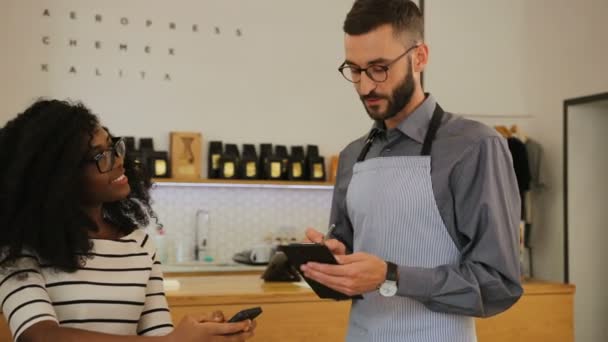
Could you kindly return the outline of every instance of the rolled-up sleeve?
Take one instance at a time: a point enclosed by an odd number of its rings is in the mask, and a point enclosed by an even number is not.
[[[461,258],[459,263],[430,268],[411,267],[406,265],[399,265],[399,295],[408,297],[418,300],[431,310],[440,312],[485,317],[497,314],[512,306],[520,297],[523,291],[520,282],[519,249],[519,235],[520,199],[511,156],[505,141],[499,137],[484,137],[480,142],[471,146],[467,149],[450,175],[450,187],[453,197],[455,226],[459,234],[463,236],[464,243],[461,249]]]

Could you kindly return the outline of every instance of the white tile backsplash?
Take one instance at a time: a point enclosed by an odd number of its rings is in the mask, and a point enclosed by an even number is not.
[[[202,209],[209,212],[208,253],[217,263],[230,262],[233,254],[263,242],[265,237],[282,233],[293,235],[299,240],[303,239],[305,227],[314,227],[325,232],[328,224],[333,189],[329,187],[316,189],[294,188],[258,188],[225,186],[185,186],[181,184],[177,186],[160,183],[152,189],[153,207],[166,231],[166,236],[170,245],[168,263],[194,261],[196,211]]]

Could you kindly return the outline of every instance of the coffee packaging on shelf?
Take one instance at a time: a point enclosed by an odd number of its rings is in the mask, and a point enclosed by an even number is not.
[[[223,145],[221,141],[209,141],[208,164],[208,179],[215,179],[220,178],[220,160],[222,156],[223,149]]]
[[[292,146],[290,160],[289,165],[288,176],[289,180],[305,180],[305,159],[304,150],[302,146]]]
[[[281,170],[282,175],[281,178],[286,180],[290,177],[288,177],[289,171],[289,157],[287,149],[288,148],[284,145],[277,145],[275,148],[275,155],[282,160],[282,172]]]
[[[242,156],[240,164],[240,179],[258,179],[259,177],[258,160],[256,151],[254,145],[250,144],[244,144]]]
[[[238,179],[239,173],[240,158],[237,145],[233,144],[226,144],[224,152],[220,160],[220,178],[227,179]]]

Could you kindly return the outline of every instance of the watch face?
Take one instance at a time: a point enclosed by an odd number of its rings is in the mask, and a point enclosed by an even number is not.
[[[389,297],[394,296],[397,292],[397,287],[396,283],[391,281],[387,281],[382,284],[379,290],[379,291],[382,296]]]

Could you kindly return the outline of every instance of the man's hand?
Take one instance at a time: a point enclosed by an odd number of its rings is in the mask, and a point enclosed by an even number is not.
[[[326,245],[329,249],[334,255],[346,255],[346,249],[345,245],[341,242],[335,239],[329,239],[325,240],[325,235],[318,231],[312,228],[306,228],[306,239],[308,242],[312,242]]]
[[[369,292],[377,289],[386,280],[387,265],[385,261],[373,255],[365,253],[356,253],[348,255],[335,255],[340,265],[332,265],[315,263],[311,262],[301,266],[306,277],[307,277],[349,296],[353,296]]]

